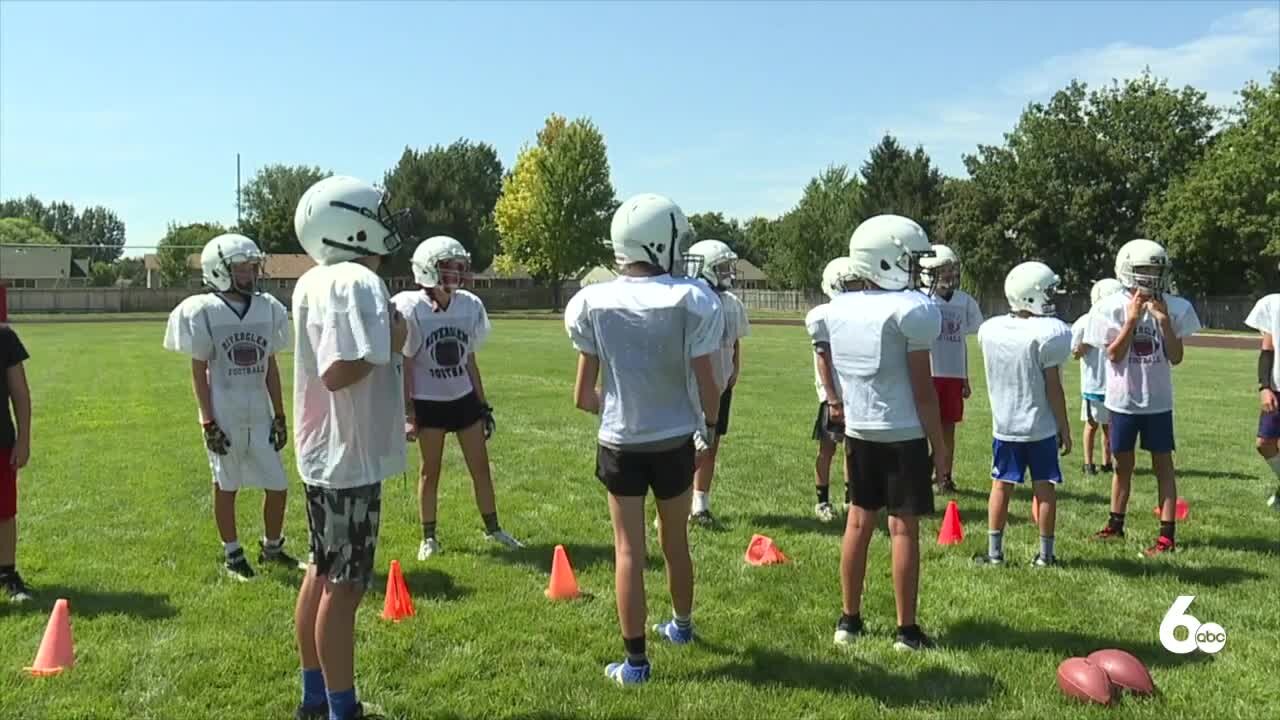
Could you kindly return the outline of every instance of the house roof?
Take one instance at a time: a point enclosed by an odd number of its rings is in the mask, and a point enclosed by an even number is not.
[[[307,254],[267,254],[264,269],[265,275],[270,278],[285,279],[297,279],[308,270],[315,266],[315,262]],[[157,254],[148,254],[143,257],[144,269],[154,271],[159,270],[159,262]],[[196,272],[200,271],[199,254],[189,254],[187,260],[188,268]]]
[[[768,276],[762,270],[747,260],[739,258],[736,269],[738,278],[742,280],[753,280],[768,281]]]
[[[768,281],[768,276],[761,269],[745,259],[738,259],[736,268],[738,280],[757,281]],[[579,280],[591,280],[595,282],[610,279],[618,274],[616,268],[610,265],[598,265],[587,269],[579,276]]]

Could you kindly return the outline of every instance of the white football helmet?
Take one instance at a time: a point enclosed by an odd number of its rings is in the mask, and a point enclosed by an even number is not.
[[[958,255],[946,245],[934,244],[932,248],[934,255],[930,257],[921,258],[920,262],[921,270],[921,282],[923,286],[930,289],[931,293],[947,295],[954,292],[959,286],[960,282],[961,265]]]
[[[698,265],[696,276],[691,268],[686,269],[688,275],[700,277],[717,290],[726,290],[732,288],[736,275],[736,265],[739,258],[727,244],[719,240],[708,239],[696,242],[688,250],[688,256],[694,259],[694,263]]]
[[[201,253],[200,262],[204,284],[220,292],[236,291],[248,294],[257,291],[257,281],[261,273],[261,266],[265,261],[265,256],[252,239],[239,234],[229,233],[214,237],[206,244]],[[243,263],[251,263],[253,270],[252,278],[248,283],[238,282],[232,266]]]
[[[440,286],[449,291],[453,291],[462,285],[464,276],[469,275],[471,258],[464,246],[454,238],[442,235],[432,237],[422,241],[412,254],[411,265],[415,280],[419,286],[427,288]]]
[[[832,260],[825,267],[822,274],[821,290],[831,299],[845,292],[847,283],[857,279],[856,274],[853,270],[851,257],[843,256]]]
[[[918,287],[921,259],[933,255],[927,235],[918,223],[908,218],[896,215],[885,214],[872,217],[861,223],[854,232],[850,241],[850,257],[853,262],[853,271],[862,279],[868,281],[885,290],[900,290]]]
[[[689,271],[689,264],[697,265],[697,259],[687,256],[687,250],[694,240],[695,234],[683,211],[671,199],[655,194],[640,194],[627,199],[615,212],[611,225],[611,244],[617,264],[621,266],[640,262],[652,264],[673,275],[683,275]],[[700,274],[700,268],[695,268],[694,274]]]
[[[1113,278],[1105,278],[1094,283],[1091,288],[1090,295],[1091,305],[1096,305],[1102,300],[1111,295],[1124,290],[1124,287],[1121,282]]]
[[[1016,266],[1007,274],[1005,282],[1005,294],[1012,312],[1026,311],[1034,315],[1052,316],[1056,313],[1055,300],[1061,280],[1053,270],[1043,263],[1029,260]]]
[[[385,192],[358,179],[346,176],[333,176],[317,182],[301,198],[295,212],[295,230],[303,249],[320,265],[330,265],[362,257],[388,255],[397,251],[402,242],[403,228],[408,219],[409,209],[393,212],[387,206]]]
[[[1141,289],[1156,293],[1169,292],[1171,283],[1171,262],[1166,251],[1159,243],[1146,239],[1134,239],[1124,244],[1117,254],[1115,266],[1115,277],[1128,289]]]

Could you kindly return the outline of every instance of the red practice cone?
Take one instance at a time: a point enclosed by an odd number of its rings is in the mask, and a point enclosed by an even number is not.
[[[1187,519],[1189,512],[1189,506],[1187,502],[1184,498],[1179,497],[1176,501],[1175,506],[1175,516],[1177,521],[1184,521]],[[1153,512],[1156,517],[1160,516],[1161,510],[1158,505]]]
[[[554,601],[577,599],[580,595],[580,591],[566,552],[563,545],[558,545],[554,548],[552,572],[549,585],[545,592],[546,597]]]
[[[758,566],[787,563],[789,560],[776,545],[772,539],[764,535],[754,534],[750,542],[745,555],[745,561],[752,565]]]
[[[938,544],[943,545],[959,544],[963,539],[963,530],[956,500],[951,500],[947,505],[938,537]]]
[[[398,560],[392,560],[387,582],[384,604],[384,609],[381,616],[384,620],[399,621],[415,614],[415,610]]]
[[[74,665],[74,648],[69,616],[69,605],[67,599],[58,599],[52,612],[37,654],[32,666],[24,669],[33,676],[49,676],[58,674]]]

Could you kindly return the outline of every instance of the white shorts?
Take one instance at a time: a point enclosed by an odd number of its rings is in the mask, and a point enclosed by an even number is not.
[[[244,434],[231,438],[232,446],[226,455],[218,455],[210,451],[208,455],[213,481],[221,491],[233,492],[245,487],[276,491],[287,490],[287,483],[280,455],[267,441],[270,427],[261,429],[262,441],[249,447],[244,447]]]
[[[1085,422],[1092,421],[1100,425],[1108,425],[1110,422],[1110,411],[1107,409],[1102,401],[1096,401],[1082,398],[1081,412],[1080,419]]]

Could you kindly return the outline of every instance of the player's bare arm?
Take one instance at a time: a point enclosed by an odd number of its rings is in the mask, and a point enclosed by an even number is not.
[[[479,401],[482,405],[487,405],[486,395],[484,389],[480,371],[474,353],[469,353],[467,361],[467,371],[472,383],[474,391]]]
[[[908,352],[907,356],[908,368],[917,414],[932,449],[934,466],[939,478],[951,474],[951,454],[943,435],[939,404],[932,378],[930,351],[926,350]]]
[[[281,379],[277,360],[275,355],[271,355],[268,360],[268,366],[266,378],[266,383],[268,391],[274,411],[274,416],[278,418],[283,418],[287,415],[283,399]]]
[[[1058,445],[1062,456],[1068,455],[1072,448],[1072,440],[1066,406],[1065,393],[1061,380],[1060,367],[1053,367],[1044,369],[1045,388],[1048,399],[1056,420],[1058,431]]]
[[[1147,301],[1146,306],[1148,310],[1157,321],[1164,343],[1163,343],[1166,356],[1172,365],[1180,364],[1184,356],[1184,345],[1182,339],[1177,336],[1172,325],[1166,302],[1158,297]]]
[[[1272,335],[1266,332],[1262,333],[1261,346],[1258,365],[1258,379],[1261,411],[1265,413],[1275,413],[1280,405],[1277,400],[1276,394],[1271,387],[1271,380],[1274,361],[1274,341]]]
[[[322,385],[332,393],[361,381],[373,371],[375,365],[362,358],[354,361],[339,360],[332,363],[321,375]],[[391,311],[390,340],[393,353],[401,353],[407,336],[407,324],[403,316],[394,307]]]
[[[741,347],[740,340],[735,340],[733,352],[733,370],[731,375],[727,382],[727,388],[733,388],[736,384],[740,373],[741,365]]]
[[[208,373],[208,362],[204,360],[192,359],[191,363],[193,391],[199,408],[199,418],[202,425],[213,422],[214,418],[213,414]]]
[[[1147,298],[1140,292],[1135,291],[1126,306],[1126,319],[1119,334],[1109,345],[1107,349],[1108,358],[1113,362],[1122,362],[1127,356],[1132,343],[1134,333]]]
[[[834,392],[835,385],[834,380],[835,374],[832,366],[830,344],[823,342],[815,344],[815,353],[818,359],[819,373],[825,394],[827,398],[828,414],[831,421],[838,423],[843,422],[843,408],[842,399],[838,393]]]
[[[30,393],[23,363],[19,362],[6,369],[6,378],[9,389],[11,404],[15,415],[16,427],[15,443],[10,459],[11,464],[18,469],[24,468],[30,458],[30,431],[32,411]]]
[[[574,394],[575,408],[596,415],[600,414],[601,404],[600,396],[596,388],[596,383],[600,368],[599,357],[586,353],[579,353]]]
[[[719,423],[719,417],[720,393],[714,378],[713,361],[713,355],[709,354],[699,357],[693,358],[691,362],[698,388],[702,409],[707,425],[713,427]]]

